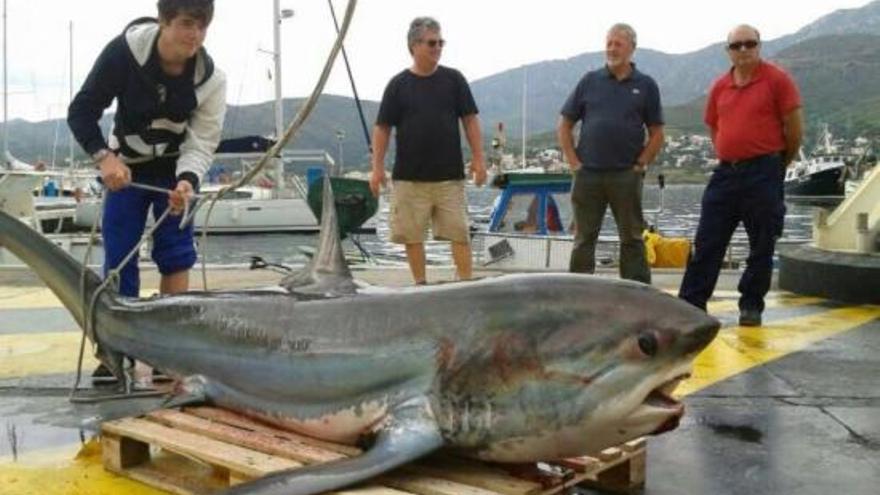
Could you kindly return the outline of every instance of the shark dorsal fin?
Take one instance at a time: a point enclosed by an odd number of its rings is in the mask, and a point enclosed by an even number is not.
[[[350,271],[346,263],[340,237],[336,207],[329,174],[325,173],[323,179],[322,207],[319,239],[317,252],[303,269],[285,277],[280,285],[292,293],[305,295],[335,297],[356,293],[356,286]]]

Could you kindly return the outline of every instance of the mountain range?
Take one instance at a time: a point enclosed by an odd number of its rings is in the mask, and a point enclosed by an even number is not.
[[[848,34],[824,36],[803,41],[779,51],[773,58],[773,62],[785,67],[797,82],[801,93],[808,137],[815,137],[823,124],[828,123],[836,135],[852,137],[859,136],[880,137],[880,35]],[[668,130],[687,132],[705,132],[701,119],[706,96],[699,96],[686,104],[665,108],[665,114]]]
[[[801,88],[809,129],[819,122],[829,123],[835,135],[880,135],[880,0],[876,0],[860,8],[838,10],[821,18],[790,35],[762,42],[762,56],[789,69]],[[523,73],[527,78],[528,135],[547,133],[554,129],[560,105],[585,71],[603,66],[604,52],[589,52],[567,59],[541,62],[506,71],[472,82],[472,89],[480,110],[486,141],[497,122],[505,122],[509,146],[515,146],[516,136],[521,135]],[[668,126],[671,132],[703,132],[701,117],[704,94],[711,81],[729,67],[723,43],[719,42],[696,51],[683,54],[670,54],[639,47],[634,58],[640,70],[652,75],[660,87]],[[346,164],[366,164],[367,148],[353,100],[344,96],[324,95],[293,147],[301,149],[321,148],[338,157],[337,130],[343,130],[343,159]],[[9,123],[10,151],[18,157],[27,160],[62,161],[67,152],[68,126],[62,121],[31,122],[16,120]],[[267,135],[273,132],[272,102],[229,107],[224,130],[224,137],[252,134]],[[289,120],[304,101],[297,99],[284,99],[285,115]],[[363,101],[368,126],[372,124],[378,109],[378,102]],[[111,116],[105,116],[101,124],[108,129]],[[718,33],[721,40],[727,33]]]
[[[521,136],[522,115],[521,102],[523,71],[527,73],[527,96],[528,134],[538,134],[555,128],[560,108],[564,100],[585,72],[601,67],[604,63],[604,52],[589,52],[567,59],[542,62],[510,70],[473,82],[472,87],[486,128],[497,122],[504,122],[509,136]],[[719,42],[696,51],[683,54],[668,54],[645,48],[637,48],[634,59],[640,70],[652,76],[660,87],[664,108],[669,109],[688,104],[703,96],[714,79],[730,66],[722,41],[727,33],[719,33]],[[790,35],[762,42],[762,56],[785,66],[787,49],[816,38],[819,45],[827,45],[826,50],[833,50],[836,38],[826,38],[830,35],[850,35],[857,34],[880,35],[880,0],[876,0],[860,8],[838,10],[821,18]],[[799,54],[798,68],[821,61],[805,59]],[[820,53],[823,49],[813,45],[811,49],[800,54]],[[872,93],[880,94],[880,79],[875,79],[875,88]],[[845,82],[842,73],[837,80],[828,82]],[[809,70],[795,76],[810,76]],[[880,45],[875,45],[874,53],[880,53]],[[689,120],[699,125],[700,118]],[[799,79],[799,84],[813,84]],[[840,52],[845,58],[849,54]]]

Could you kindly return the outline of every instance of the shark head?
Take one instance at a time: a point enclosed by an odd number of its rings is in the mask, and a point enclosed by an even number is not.
[[[585,411],[574,427],[599,447],[613,446],[644,435],[659,434],[675,429],[686,408],[673,394],[679,383],[690,376],[694,357],[714,339],[720,326],[719,321],[682,300],[643,286],[622,289],[628,293],[616,303],[610,302],[595,308],[608,329],[600,342],[582,341],[579,357],[564,356],[553,361],[549,368],[564,371],[573,371],[584,379],[584,387],[574,400]]]
[[[671,394],[680,381],[689,376],[694,357],[713,340],[721,324],[701,310],[647,285],[574,275],[560,275],[551,277],[520,276],[510,281],[506,310],[494,318],[492,336],[480,345],[485,364],[479,375],[454,373],[450,381],[453,400],[471,402],[467,407],[457,404],[456,411],[467,411],[467,416],[453,418],[451,428],[461,444],[469,445],[479,458],[504,462],[525,462],[588,454],[649,434],[658,434],[676,428],[685,406]]]

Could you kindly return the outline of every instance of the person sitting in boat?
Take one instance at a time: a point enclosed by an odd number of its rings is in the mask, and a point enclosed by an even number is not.
[[[535,233],[539,232],[538,213],[540,203],[538,195],[535,195],[529,205],[526,219],[515,223],[514,226],[515,231],[525,233]],[[559,233],[563,231],[558,207],[553,197],[548,195],[547,198],[547,205],[545,217],[545,224],[548,233]]]

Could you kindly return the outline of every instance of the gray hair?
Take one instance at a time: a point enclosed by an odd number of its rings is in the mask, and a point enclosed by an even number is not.
[[[630,40],[634,48],[637,46],[637,35],[634,29],[631,25],[624,23],[616,23],[609,29],[607,34],[618,32],[622,33],[627,36]]]
[[[412,47],[419,42],[426,31],[430,31],[439,32],[441,29],[439,22],[431,17],[417,17],[411,22],[407,36],[408,48],[412,54]]]
[[[740,24],[733,28],[728,34],[727,39],[729,43],[731,37],[735,31],[742,29],[747,29],[753,31],[756,37],[757,41],[761,41],[760,34],[758,29],[751,25],[747,24]]]

